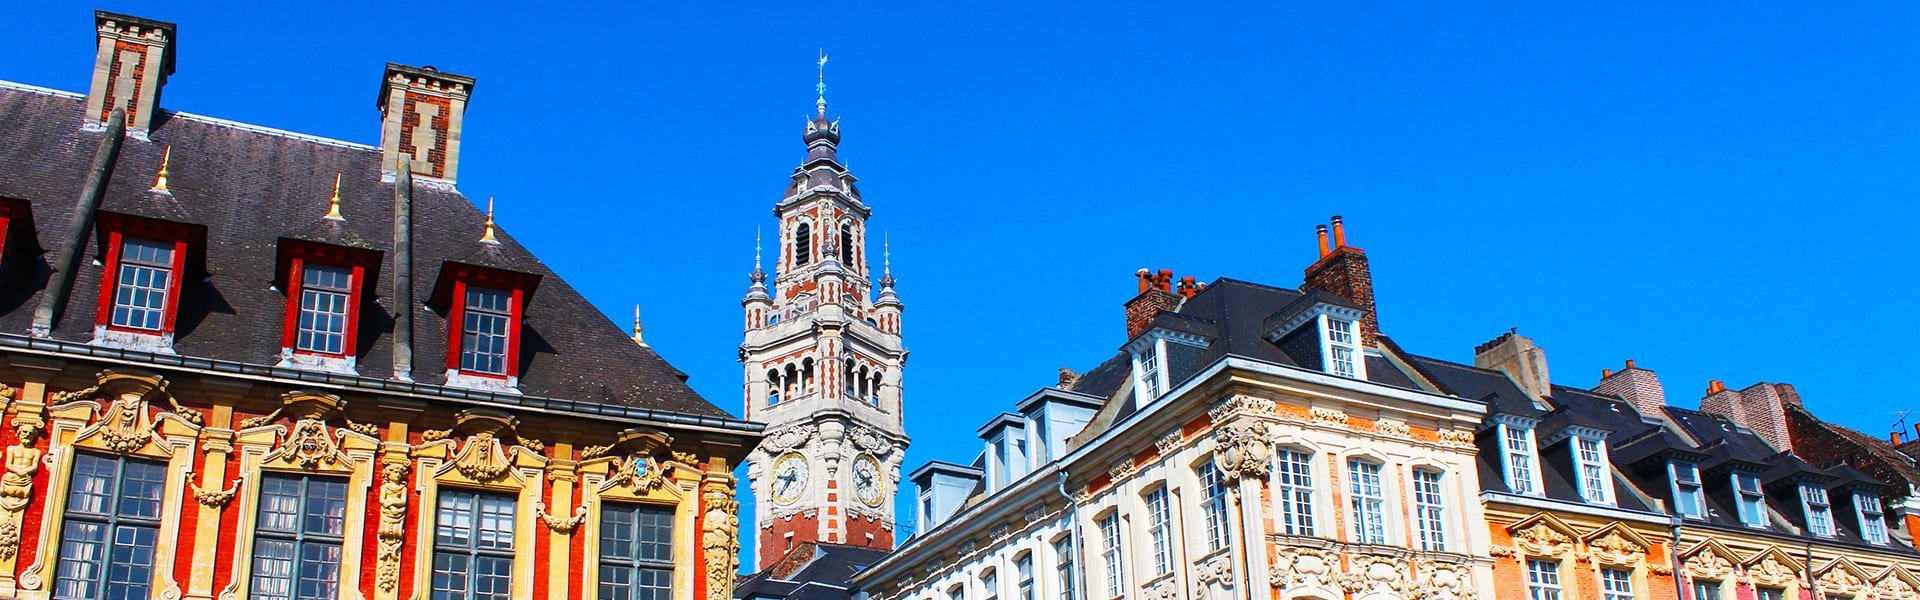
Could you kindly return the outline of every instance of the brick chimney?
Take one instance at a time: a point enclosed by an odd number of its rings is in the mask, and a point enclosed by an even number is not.
[[[1551,384],[1544,350],[1536,346],[1531,339],[1517,334],[1517,328],[1475,348],[1474,365],[1479,368],[1496,370],[1505,374],[1533,400],[1551,395]]]
[[[1338,296],[1364,310],[1360,330],[1363,346],[1375,346],[1379,330],[1376,316],[1374,295],[1368,260],[1363,249],[1346,245],[1343,220],[1340,216],[1332,216],[1333,243],[1329,248],[1325,225],[1319,228],[1319,239],[1321,258],[1306,269],[1302,291],[1323,290]]]
[[[1711,381],[1700,406],[1702,412],[1724,416],[1735,423],[1752,431],[1778,451],[1793,451],[1792,441],[1788,431],[1784,409],[1785,398],[1779,385],[1761,382],[1738,391],[1727,388],[1721,381]],[[1797,400],[1797,394],[1789,384],[1784,391]]]
[[[1172,288],[1173,274],[1171,270],[1161,270],[1155,273],[1147,269],[1141,269],[1136,272],[1139,289],[1139,294],[1125,304],[1127,339],[1131,340],[1145,331],[1154,317],[1161,311],[1171,311],[1177,308],[1181,298],[1175,295]]]
[[[383,174],[395,174],[400,160],[410,160],[414,177],[429,177],[450,182],[456,181],[463,114],[475,80],[469,77],[439,72],[432,67],[413,67],[388,63],[377,101],[383,117],[381,140]]]
[[[1603,371],[1603,378],[1594,389],[1596,393],[1619,396],[1625,400],[1644,416],[1661,416],[1666,403],[1663,388],[1656,374],[1652,370],[1636,367],[1634,360],[1627,360],[1623,369],[1619,371]]]
[[[115,111],[127,112],[126,128],[137,133],[147,131],[151,127],[160,94],[168,76],[174,72],[175,24],[101,11],[96,11],[97,54],[93,75],[86,102],[86,123],[90,126],[103,126]]]

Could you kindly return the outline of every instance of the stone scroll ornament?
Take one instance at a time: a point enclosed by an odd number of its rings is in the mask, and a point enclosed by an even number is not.
[[[1218,469],[1231,481],[1243,476],[1261,478],[1268,474],[1271,445],[1263,436],[1264,426],[1252,423],[1238,423],[1220,429],[1217,435],[1213,458]]]
[[[731,486],[723,482],[711,481],[704,486],[702,499],[705,507],[702,547],[705,551],[708,600],[729,600],[732,596],[732,582],[738,567],[739,534],[737,516],[738,502],[734,499]]]

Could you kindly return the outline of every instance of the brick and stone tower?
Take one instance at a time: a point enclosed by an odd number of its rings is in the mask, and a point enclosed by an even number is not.
[[[745,335],[740,354],[744,367],[745,416],[767,425],[765,439],[748,459],[748,475],[756,502],[754,532],[758,561],[763,568],[805,544],[817,542],[890,549],[894,541],[894,497],[907,438],[903,434],[901,372],[907,353],[900,340],[902,305],[894,292],[890,270],[884,270],[874,291],[866,247],[869,208],[863,203],[853,177],[837,159],[838,123],[827,118],[823,82],[816,113],[805,125],[806,159],[794,172],[783,199],[774,208],[778,230],[777,276],[770,285],[757,257],[744,307]]]

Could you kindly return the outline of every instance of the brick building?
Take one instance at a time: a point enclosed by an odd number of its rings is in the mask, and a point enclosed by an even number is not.
[[[169,23],[101,12],[95,15],[98,48],[91,87],[84,95],[0,82],[0,401],[4,406],[5,473],[0,473],[0,598],[729,598],[738,546],[732,469],[758,439],[759,425],[735,419],[698,396],[639,336],[614,325],[456,188],[463,112],[475,80],[431,69],[388,64],[377,88],[378,146],[315,137],[163,109],[158,101],[175,68],[176,27]]]

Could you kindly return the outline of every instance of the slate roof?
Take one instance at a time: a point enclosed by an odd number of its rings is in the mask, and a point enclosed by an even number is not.
[[[810,553],[812,557],[786,557],[773,566],[746,577],[737,583],[734,594],[736,598],[754,598],[771,597],[801,600],[846,600],[851,597],[846,588],[853,575],[884,558],[888,551],[847,545],[813,542],[793,551]],[[789,573],[780,573],[791,558],[800,564]]]
[[[393,234],[393,184],[381,182],[378,148],[270,130],[203,117],[160,111],[146,141],[129,134],[116,161],[100,210],[150,216],[205,226],[205,277],[184,277],[174,349],[182,355],[264,365],[278,363],[286,297],[274,288],[276,249],[281,238],[317,240],[382,252],[381,269],[390,269]],[[460,261],[526,272],[542,279],[525,312],[519,388],[523,394],[636,407],[697,416],[728,416],[684,384],[685,376],[649,348],[634,344],[624,332],[503,230],[497,247],[478,244],[485,214],[451,185],[415,181],[413,196],[414,361],[412,379],[435,385],[445,380],[447,322],[425,306],[444,262]],[[0,197],[29,201],[44,255],[0,274],[0,334],[26,334],[62,239],[103,132],[82,129],[82,96],[0,82]],[[358,373],[369,378],[392,378],[392,277],[382,275],[371,285],[372,304],[362,307]],[[50,337],[80,344],[90,341],[101,276],[97,243],[92,236]],[[341,176],[344,223],[321,223],[338,172]],[[148,192],[167,147],[171,146],[170,195]]]

